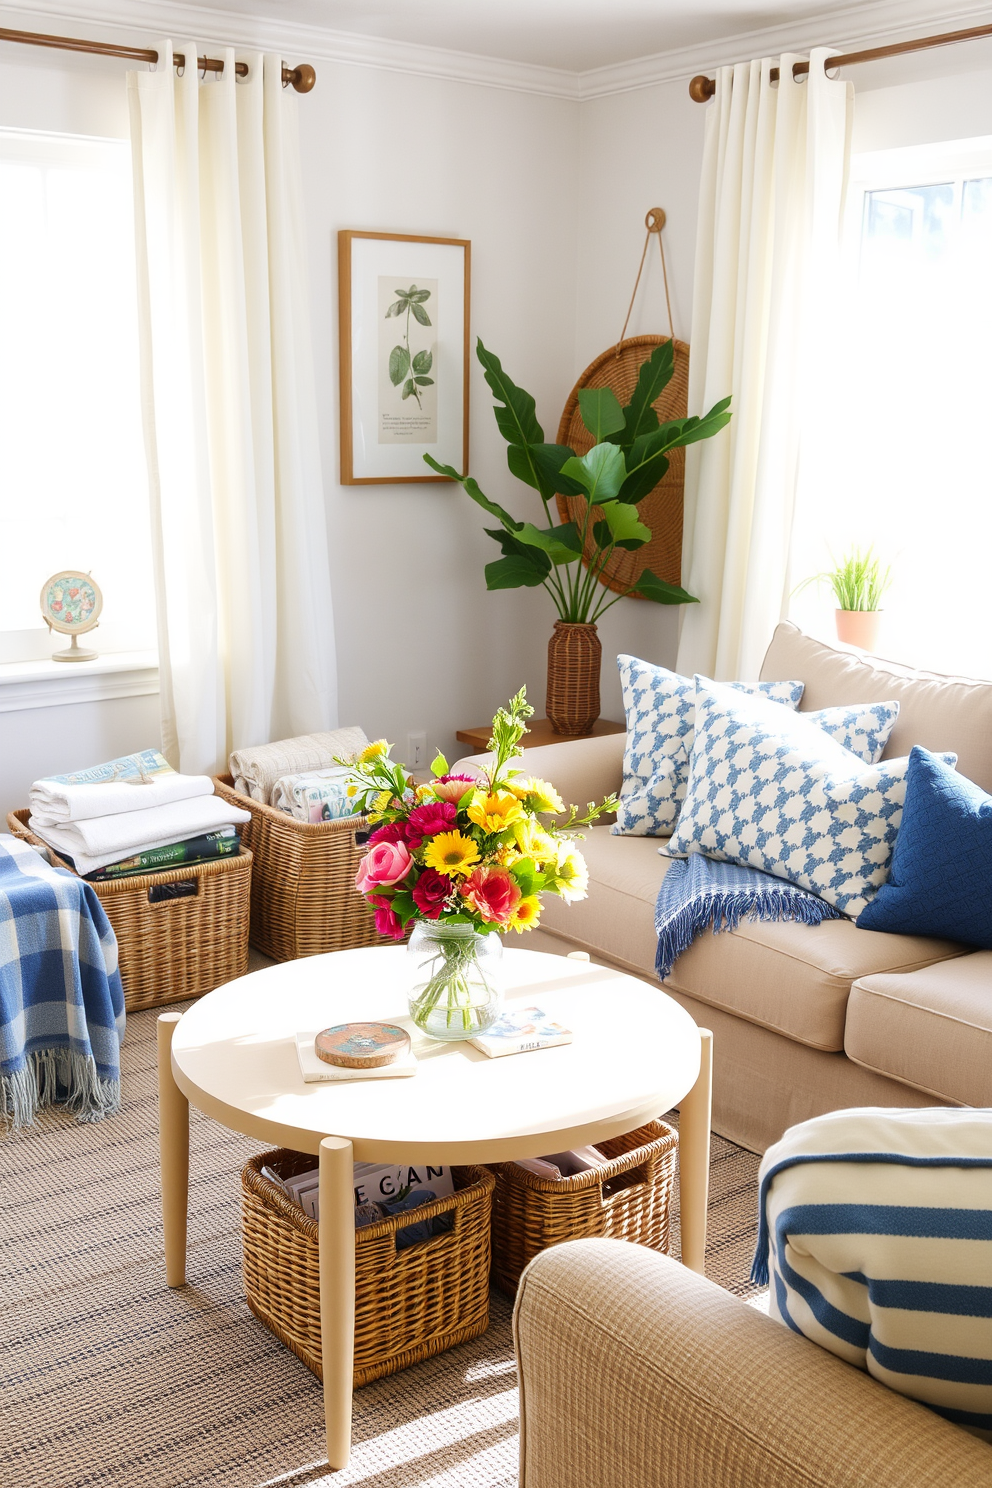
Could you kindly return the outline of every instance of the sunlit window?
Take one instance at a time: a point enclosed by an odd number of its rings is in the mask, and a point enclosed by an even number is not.
[[[38,599],[43,581],[62,566],[91,571],[104,593],[104,616],[90,643],[101,652],[153,647],[155,631],[146,470],[141,427],[129,146],[124,142],[0,130],[0,533],[5,560],[0,596],[0,661],[47,656],[53,648],[41,621]]]
[[[989,456],[992,395],[992,139],[916,150],[898,150],[856,161],[847,228],[848,273],[844,290],[829,317],[829,345],[822,347],[821,368],[829,368],[807,420],[812,433],[804,458],[794,562],[794,579],[827,569],[853,547],[872,545],[894,580],[885,602],[879,652],[916,665],[992,677],[992,463]],[[829,634],[833,602],[826,585],[794,594],[790,613],[800,624]]]

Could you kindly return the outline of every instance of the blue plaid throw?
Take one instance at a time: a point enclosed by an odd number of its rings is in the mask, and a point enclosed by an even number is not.
[[[30,845],[0,833],[0,1108],[16,1128],[32,1121],[38,1109],[55,1102],[64,1102],[80,1121],[93,1122],[117,1111],[120,1101],[119,1049],[125,1022],[123,992],[117,965],[117,942],[94,888],[65,870],[51,867]]]
[[[662,980],[669,974],[676,959],[706,927],[711,927],[714,933],[737,928],[742,919],[789,920],[816,925],[827,919],[844,917],[839,910],[807,891],[762,871],[711,859],[695,852],[685,859],[673,859],[663,880],[656,903],[655,928],[657,933],[656,970]]]

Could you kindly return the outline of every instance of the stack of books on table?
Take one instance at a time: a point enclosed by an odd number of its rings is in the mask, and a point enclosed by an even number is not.
[[[356,1230],[401,1213],[411,1212],[424,1205],[454,1193],[454,1187],[450,1168],[440,1165],[361,1162],[354,1164],[354,1197]],[[312,1219],[319,1220],[319,1170],[316,1163],[311,1169],[286,1177],[282,1176],[269,1166],[263,1166],[261,1172]],[[404,1226],[397,1231],[396,1243],[398,1251],[451,1228],[451,1215],[441,1215],[429,1220]]]
[[[157,750],[150,749],[73,773],[36,779],[29,792],[29,829],[84,877],[98,883],[237,855],[239,848],[238,827],[250,821],[250,814],[216,796],[211,778],[177,773]]]

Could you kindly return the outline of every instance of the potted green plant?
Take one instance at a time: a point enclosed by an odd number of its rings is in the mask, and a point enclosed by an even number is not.
[[[549,644],[547,714],[556,733],[576,735],[588,732],[599,715],[600,644],[595,624],[601,615],[624,595],[633,594],[667,605],[697,602],[693,596],[644,569],[635,582],[617,594],[601,587],[599,577],[617,546],[632,552],[651,540],[651,530],[639,520],[637,505],[667,472],[669,451],[712,436],[729,422],[729,397],[716,404],[706,415],[660,423],[653,405],[673,374],[673,347],[670,341],[659,345],[641,368],[634,393],[625,408],[609,388],[586,388],[578,392],[582,420],[596,442],[581,458],[569,446],[546,443],[533,396],[511,382],[498,359],[478,341],[477,354],[497,403],[493,410],[499,430],[508,443],[507,462],[510,472],[540,495],[546,526],[518,520],[482,492],[475,480],[425,455],[430,468],[462,484],[468,495],[500,524],[487,532],[499,545],[503,556],[485,566],[487,589],[543,586],[552,598],[559,617]],[[554,499],[558,494],[585,499],[581,520],[560,521]]]
[[[810,577],[804,584],[825,582],[830,585],[836,601],[835,620],[838,639],[842,642],[870,651],[876,648],[881,619],[881,600],[892,583],[891,567],[882,568],[880,559],[875,555],[872,545],[863,550],[854,546],[832,569]]]

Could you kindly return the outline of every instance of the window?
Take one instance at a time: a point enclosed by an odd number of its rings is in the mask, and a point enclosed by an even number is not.
[[[793,569],[796,580],[826,568],[852,546],[871,544],[892,571],[879,651],[915,665],[992,677],[992,466],[989,431],[992,398],[992,138],[921,149],[891,151],[855,160],[848,210],[846,291],[831,318],[817,408],[810,410],[811,447],[805,454]],[[790,611],[799,624],[827,633],[833,601],[825,586],[794,594]]]
[[[103,617],[92,642],[100,652],[152,648],[156,642],[146,472],[141,423],[130,160],[127,142],[0,130],[0,533],[6,560],[0,594],[0,662],[49,656],[53,646],[40,617],[39,597],[43,581],[62,565],[91,571],[104,593]]]

